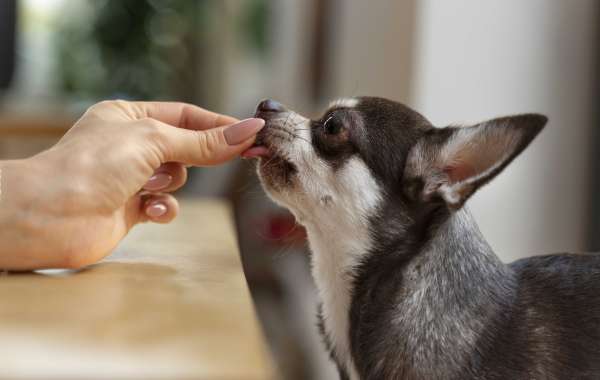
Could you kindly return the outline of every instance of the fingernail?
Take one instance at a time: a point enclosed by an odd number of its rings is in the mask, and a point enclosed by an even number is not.
[[[245,141],[254,135],[264,127],[265,123],[264,119],[253,118],[249,118],[251,119],[246,119],[239,122],[230,126],[223,131],[225,139],[229,145],[237,145]]]
[[[161,203],[154,203],[148,206],[147,206],[145,211],[148,216],[152,218],[156,218],[161,216],[165,214],[167,211],[167,207],[165,204]]]
[[[172,181],[172,176],[166,173],[157,173],[150,177],[150,178],[144,186],[144,189],[152,191],[163,189],[169,186]]]

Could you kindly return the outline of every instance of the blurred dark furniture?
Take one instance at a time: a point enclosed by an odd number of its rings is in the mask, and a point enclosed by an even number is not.
[[[1,0],[0,3],[0,90],[7,88],[10,84],[14,69],[16,18],[16,0]]]

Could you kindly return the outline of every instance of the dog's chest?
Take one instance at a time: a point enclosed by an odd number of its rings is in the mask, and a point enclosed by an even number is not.
[[[322,302],[321,313],[324,331],[339,363],[347,372],[351,379],[358,379],[351,355],[349,332],[349,315],[353,282],[353,272],[358,264],[361,256],[369,250],[369,239],[366,229],[354,228],[350,230],[340,231],[336,234],[331,234],[332,231],[320,231],[308,229],[309,237],[312,253],[312,273]]]

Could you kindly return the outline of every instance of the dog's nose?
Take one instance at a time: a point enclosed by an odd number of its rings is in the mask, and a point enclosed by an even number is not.
[[[258,104],[257,110],[261,112],[281,112],[285,111],[285,107],[280,103],[274,100],[270,99],[265,99]]]

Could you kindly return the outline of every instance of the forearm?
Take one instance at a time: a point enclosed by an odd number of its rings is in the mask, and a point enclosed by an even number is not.
[[[31,159],[23,160],[0,161],[0,269],[17,270],[26,270],[54,266],[57,258],[45,254],[52,248],[48,230],[44,228],[44,222],[37,213],[38,201],[44,195],[43,182],[44,176],[50,176],[54,173],[41,173],[41,169]],[[59,259],[63,255],[57,255]]]

